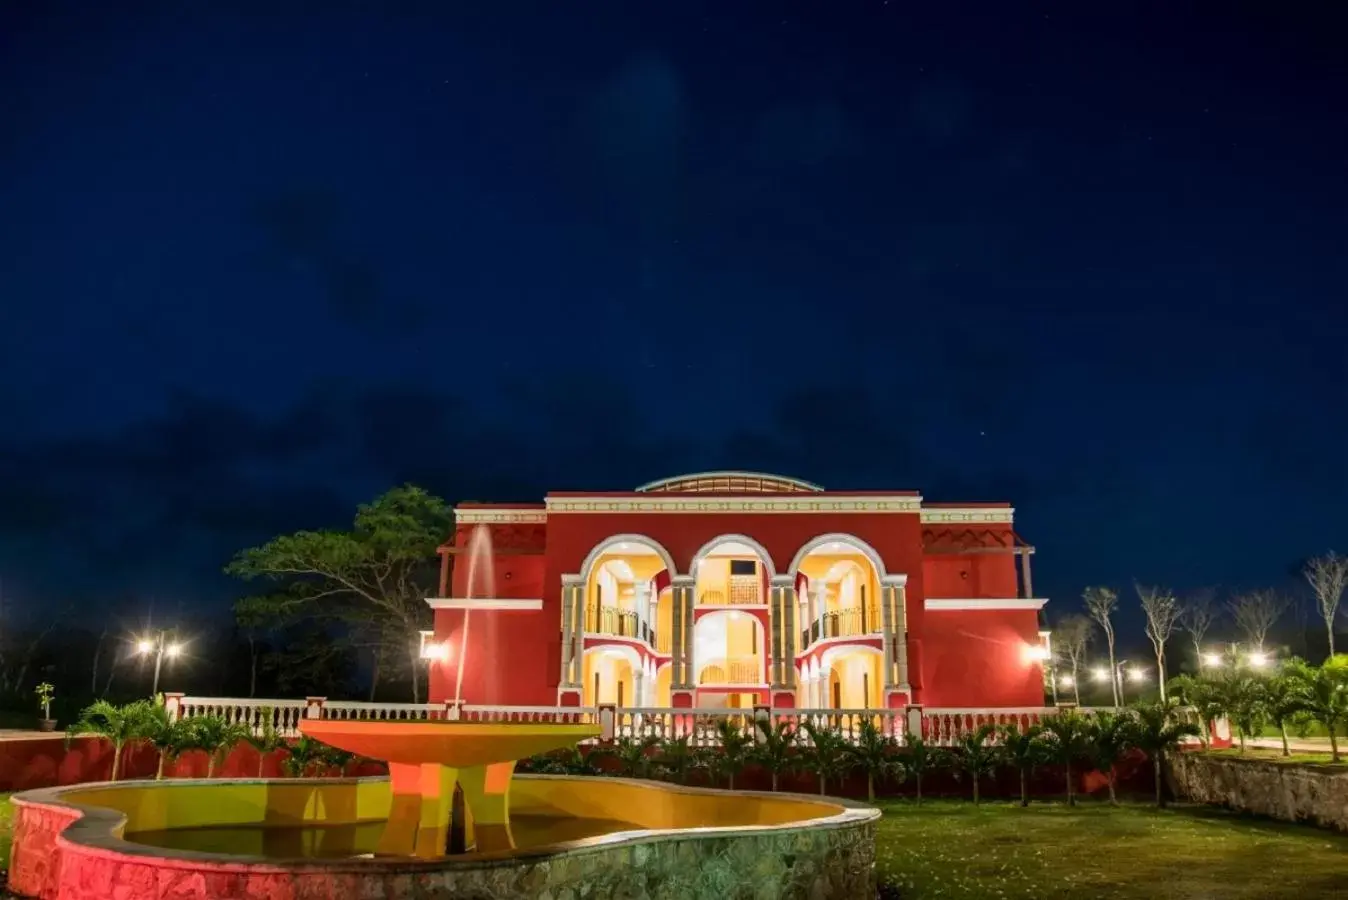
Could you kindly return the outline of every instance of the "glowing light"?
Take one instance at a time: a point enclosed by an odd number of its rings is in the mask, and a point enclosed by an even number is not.
[[[1070,675],[1063,675],[1058,680],[1059,685],[1063,687],[1073,687],[1074,683],[1074,678]]]
[[[145,654],[152,652],[154,649],[154,643],[147,639],[140,639],[136,645],[136,653]]]
[[[1248,661],[1249,665],[1254,668],[1263,668],[1269,664],[1269,658],[1265,653],[1259,652],[1249,654]]]
[[[1202,661],[1205,666],[1212,667],[1220,667],[1223,662],[1221,655],[1216,653],[1208,653],[1203,656]]]
[[[443,643],[426,642],[421,649],[421,658],[429,661],[442,662],[447,661],[449,654],[449,648],[447,643]]]
[[[1092,671],[1093,680],[1100,681],[1106,681],[1110,678],[1109,670],[1104,668],[1097,668]]]
[[[1038,646],[1030,645],[1024,649],[1024,657],[1027,662],[1039,662],[1046,661],[1049,657],[1049,652],[1047,648],[1041,645]]]
[[[172,658],[177,656],[181,653],[183,648],[180,644],[175,643],[167,646],[165,650],[166,655]]]
[[[1128,675],[1131,681],[1143,681],[1146,677],[1146,671],[1142,669],[1136,669],[1136,668],[1129,671]]]

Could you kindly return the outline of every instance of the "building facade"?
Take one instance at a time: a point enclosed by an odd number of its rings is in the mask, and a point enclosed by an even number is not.
[[[456,508],[456,533],[442,548],[440,596],[428,599],[435,617],[430,685],[431,701],[510,706],[743,707],[870,709],[920,705],[937,708],[1019,708],[1044,706],[1047,635],[1039,626],[1044,600],[1032,596],[1029,547],[1013,530],[1013,509],[1006,503],[928,503],[911,491],[832,491],[795,479],[756,473],[716,472],[661,480],[627,493],[550,493],[542,504],[463,504]]]

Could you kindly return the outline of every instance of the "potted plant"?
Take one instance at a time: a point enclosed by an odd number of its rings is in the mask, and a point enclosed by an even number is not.
[[[43,732],[51,732],[55,730],[56,722],[50,715],[50,704],[54,697],[54,688],[52,684],[44,682],[36,687],[35,692],[42,710],[43,716],[39,723],[39,730]]]

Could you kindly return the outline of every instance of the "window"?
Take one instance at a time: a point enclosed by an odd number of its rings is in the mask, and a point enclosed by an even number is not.
[[[730,562],[730,568],[729,573],[731,576],[742,575],[753,575],[757,574],[757,560],[740,560],[732,559]]]

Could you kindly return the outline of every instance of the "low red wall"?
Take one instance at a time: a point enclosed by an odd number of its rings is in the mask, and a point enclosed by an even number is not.
[[[111,774],[113,751],[110,743],[100,738],[81,737],[72,739],[68,747],[64,735],[0,739],[0,791],[7,792],[108,780]],[[259,753],[248,744],[240,744],[227,755],[215,773],[217,777],[259,777]],[[159,758],[153,747],[137,745],[124,752],[121,770],[121,778],[154,777]],[[190,751],[164,768],[167,777],[205,777],[208,766],[207,755],[201,751]],[[281,763],[286,755],[284,751],[275,751],[263,762],[262,777],[284,777]],[[383,774],[385,770],[381,763],[363,763],[348,770],[351,776]]]

